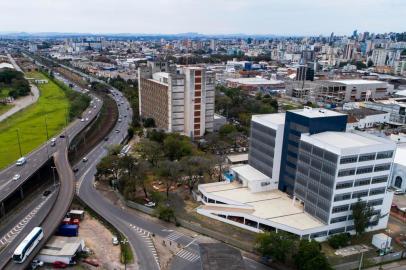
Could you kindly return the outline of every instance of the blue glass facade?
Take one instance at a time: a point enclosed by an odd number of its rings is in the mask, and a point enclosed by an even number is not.
[[[299,147],[300,137],[302,133],[307,133],[314,134],[329,131],[340,131],[342,132],[346,130],[347,119],[347,115],[343,115],[319,117],[308,117],[295,112],[296,111],[287,111],[284,129],[284,134],[282,152],[279,185],[279,189],[289,194],[293,194],[297,162]]]

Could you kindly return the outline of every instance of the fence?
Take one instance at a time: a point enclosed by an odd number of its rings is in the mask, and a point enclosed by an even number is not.
[[[399,260],[403,258],[406,258],[406,254],[402,251],[399,252],[391,253],[384,256],[373,257],[371,258],[366,258],[364,257],[363,263],[363,267],[368,266],[376,265],[377,264],[389,262]],[[358,269],[360,263],[359,259],[358,261],[355,261],[332,266],[336,270],[343,270]],[[361,259],[361,254],[360,257]]]

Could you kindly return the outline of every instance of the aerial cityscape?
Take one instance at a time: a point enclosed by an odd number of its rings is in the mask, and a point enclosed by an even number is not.
[[[207,1],[175,0],[132,1],[78,0],[39,1],[18,0],[0,2],[0,269],[31,269],[236,270],[346,270],[357,269],[380,270],[406,270],[406,28],[406,2],[399,0],[322,1],[232,0]]]

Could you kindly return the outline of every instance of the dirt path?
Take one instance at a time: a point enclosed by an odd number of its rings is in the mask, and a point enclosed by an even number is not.
[[[12,104],[14,105],[11,109],[0,115],[0,122],[1,122],[19,111],[29,106],[37,101],[39,97],[39,91],[36,85],[31,84],[31,95],[19,98],[13,101]]]
[[[89,269],[109,269],[113,270],[124,269],[124,265],[120,264],[120,247],[112,245],[112,233],[106,228],[96,219],[86,214],[84,220],[80,223],[79,237],[83,238],[87,247],[91,249],[95,253],[89,258],[93,258],[97,259],[100,264],[99,268],[89,266]],[[81,265],[86,266],[88,265],[82,262]]]

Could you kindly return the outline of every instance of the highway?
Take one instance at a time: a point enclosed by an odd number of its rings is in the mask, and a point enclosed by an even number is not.
[[[16,221],[15,227],[5,236],[0,236],[3,241],[0,254],[0,269],[20,269],[28,264],[39,250],[41,245],[37,247],[23,265],[17,265],[13,263],[9,263],[12,253],[24,237],[36,226],[42,223],[44,231],[44,238],[43,243],[52,235],[69,208],[74,195],[75,185],[75,178],[71,169],[67,156],[69,142],[92,121],[96,118],[102,106],[102,100],[92,95],[92,104],[82,113],[83,119],[88,119],[82,121],[78,119],[73,122],[66,128],[59,135],[54,146],[48,141],[37,149],[27,155],[27,163],[22,166],[11,165],[0,173],[0,196],[2,200],[6,198],[43,165],[49,158],[53,157],[56,168],[60,181],[60,186],[47,198],[41,200],[35,208],[35,215],[32,211],[27,217],[22,220],[18,220],[18,217],[23,217],[25,213],[18,213],[11,218]],[[21,178],[16,181],[9,179],[16,173],[20,174]],[[10,236],[10,232],[17,232],[9,241],[5,237]],[[24,211],[30,211],[29,207]],[[46,218],[46,222],[41,222]]]
[[[24,165],[18,166],[14,163],[9,166],[0,172],[0,202],[2,202],[15,191],[32,175],[47,162],[54,153],[59,150],[61,145],[69,144],[70,139],[75,137],[82,130],[97,116],[102,106],[102,101],[94,96],[92,98],[93,104],[84,113],[82,117],[88,121],[82,121],[78,119],[75,120],[56,137],[56,146],[51,146],[50,137],[48,141],[27,155],[26,154],[27,161]],[[16,181],[12,179],[15,174],[20,174],[20,179]],[[61,136],[65,136],[65,138],[61,138]]]

